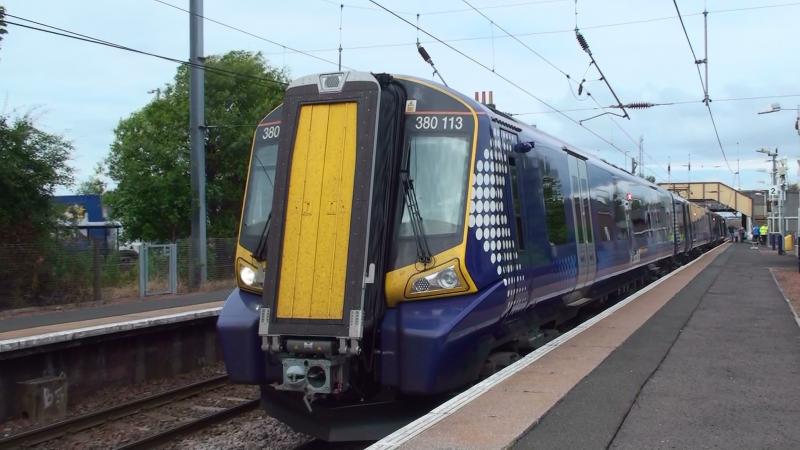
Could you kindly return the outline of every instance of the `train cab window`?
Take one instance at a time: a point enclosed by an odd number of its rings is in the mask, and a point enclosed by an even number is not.
[[[253,153],[245,202],[243,219],[240,232],[240,245],[254,253],[271,213],[278,145],[277,143],[259,143]]]
[[[525,248],[525,230],[522,217],[522,202],[520,196],[520,187],[519,183],[521,182],[518,171],[518,164],[524,167],[524,159],[517,161],[516,157],[510,155],[508,158],[512,196],[514,217],[516,229],[515,231],[517,248],[518,252],[523,252]]]
[[[464,212],[464,199],[466,195],[470,146],[471,139],[467,136],[421,135],[413,135],[410,140],[410,155],[409,166],[410,176],[415,185],[416,197],[425,233],[432,236],[456,234],[460,233]],[[410,217],[406,206],[404,210],[399,229],[400,238],[413,236]]]

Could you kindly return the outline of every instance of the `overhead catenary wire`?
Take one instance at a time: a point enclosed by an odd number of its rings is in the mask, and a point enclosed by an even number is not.
[[[570,0],[538,0],[536,1],[531,1],[500,4],[483,6],[482,9],[492,9],[511,8],[515,7],[535,5],[566,2]],[[455,9],[432,11],[421,13],[424,15],[442,15],[468,12],[472,10],[468,8],[462,8],[460,9]]]
[[[289,83],[266,77],[261,77],[195,63],[185,60],[171,57],[133,48],[112,42],[43,23],[11,14],[5,16],[33,24],[38,25],[40,27],[6,20],[6,24],[59,36],[130,52],[163,60],[179,64],[190,67],[198,67],[205,71],[236,78],[262,82],[272,85],[277,85],[285,88]]]
[[[503,4],[489,5],[485,6],[484,9],[497,9],[510,8],[543,4],[560,3],[565,2],[570,0],[536,0],[532,1],[516,2]],[[416,14],[420,14],[429,16],[434,15],[441,15],[462,13],[472,11],[469,9],[460,9],[436,10],[418,13],[414,13],[401,11],[394,11],[401,15],[413,16]],[[380,11],[379,9],[367,6],[344,3],[346,4],[344,5],[352,8],[365,10]],[[321,0],[324,2],[333,5],[338,5],[339,3],[332,0]]]
[[[582,25],[581,30],[599,29],[620,27],[664,21],[675,20],[676,15],[666,16],[603,24],[591,25]],[[709,10],[708,14],[719,14],[735,12],[744,12],[761,9],[788,7],[800,7],[800,1],[786,3],[763,5],[751,7]],[[397,42],[393,43],[382,43],[345,47],[344,50],[369,50],[387,48],[393,48],[409,46],[416,46],[416,42]],[[515,33],[515,37],[522,37],[553,34],[574,33],[574,28]],[[443,39],[441,40],[449,43],[490,40],[494,38],[490,35],[463,37]],[[329,53],[338,51],[338,48],[317,48],[302,50],[307,53]],[[703,12],[683,14],[683,17],[702,16]],[[362,6],[358,9],[364,9],[380,11],[376,8]],[[337,6],[341,3],[330,0],[322,0]],[[346,3],[345,5],[355,9],[359,6]],[[422,41],[421,44],[429,44],[437,41]],[[401,13],[412,17],[418,13]],[[277,55],[281,53],[267,52],[266,55]],[[485,10],[489,7],[481,7]],[[501,40],[501,37],[494,37]]]
[[[677,3],[677,0],[673,0],[674,5],[677,13],[677,18],[679,19],[683,32],[685,36],[697,70],[697,72],[705,97],[704,101],[708,103],[708,94],[699,66],[703,61],[698,58],[694,49],[686,28]]]
[[[599,139],[618,151],[624,154],[624,151],[618,147],[612,142],[602,136],[593,130],[579,123],[573,118],[569,116],[517,83],[486,65],[475,58],[445,42],[428,31],[420,27],[419,31],[443,45],[468,60],[496,76],[547,107],[557,112],[562,116],[579,127],[583,128]],[[416,27],[413,23],[375,0],[368,0],[372,3],[411,27]]]
[[[691,51],[700,82],[704,95],[704,103],[708,112],[716,139],[726,165],[730,172],[734,172],[729,162],[722,143],[721,140],[716,122],[710,105],[711,99],[710,101],[707,85],[704,81],[698,64],[702,63],[707,64],[706,60],[699,60],[697,57],[690,39],[678,5],[676,0],[672,0],[685,37]]]
[[[513,39],[551,67],[568,78],[571,78],[570,75],[563,70],[523,41],[509,32],[503,27],[495,22],[482,11],[474,6],[468,0],[460,0],[485,19],[492,25]]]
[[[787,2],[783,3],[770,4],[745,7],[710,10],[709,13],[719,13],[740,12],[763,9],[798,6],[800,2]],[[516,2],[510,3],[481,6],[482,9],[501,9],[544,4],[561,3],[571,0],[535,0],[537,1]],[[675,18],[675,16],[666,16],[658,18],[634,20],[636,21],[621,22],[616,24],[585,27],[585,29],[599,27],[625,25],[658,21],[670,20]],[[471,11],[471,9],[465,8],[459,9],[436,10],[419,13],[423,15],[438,15],[457,14]],[[345,6],[356,9],[377,11],[381,9],[349,3],[345,3]],[[401,15],[413,16],[418,13],[395,10],[395,12]],[[340,2],[332,0],[320,0],[324,2],[338,7]],[[699,15],[703,13],[687,13],[684,17]],[[557,32],[572,32],[573,28]]]
[[[585,78],[579,83],[568,73],[555,64],[522,40],[515,36],[502,26],[495,21],[480,9],[471,4],[468,0],[461,1],[482,17],[489,22],[491,26],[495,27],[504,33],[565,77],[568,83],[573,83],[578,84],[578,96],[580,95]],[[627,113],[610,85],[603,75],[592,56],[592,61],[587,68],[587,73],[592,64],[600,72],[601,80],[604,80],[624,113],[624,117],[629,119]],[[614,125],[618,127],[631,141],[636,147],[637,143],[624,128],[611,117],[609,117]],[[593,95],[587,91],[587,97],[592,99],[597,106],[602,107]],[[577,26],[577,5],[575,9],[576,19]],[[575,96],[570,85],[570,92]],[[494,63],[492,69],[494,72]]]
[[[642,102],[635,102],[626,104],[627,109],[638,109],[651,108],[665,106],[670,106],[703,103],[703,100],[681,100],[683,101],[661,102],[656,103]],[[727,98],[719,98],[713,100],[716,102],[729,102],[742,101],[800,97],[800,93],[795,94],[786,94]],[[591,107],[568,109],[563,109],[564,112],[574,112],[600,110],[614,107],[614,105],[603,107]],[[508,113],[515,116],[546,114],[551,114],[555,111],[529,111],[531,112]]]
[[[315,55],[311,52],[294,48],[274,40],[251,32],[243,29],[203,15],[195,13],[187,9],[162,0],[152,0],[155,2],[196,16],[204,20],[263,41],[290,51],[296,53],[336,66],[338,66],[337,62]],[[346,66],[341,66],[353,71],[353,68]]]
[[[623,114],[622,117],[631,120],[621,101],[608,80],[602,71],[593,55],[585,38],[576,27],[575,32],[577,40],[582,49],[589,55],[592,63],[613,96],[616,101]]]

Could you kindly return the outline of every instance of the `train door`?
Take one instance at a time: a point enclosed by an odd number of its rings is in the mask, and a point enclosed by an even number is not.
[[[686,250],[687,252],[693,248],[696,240],[696,224],[692,216],[689,205],[688,203],[684,203],[684,213],[686,220],[688,234],[687,232],[688,237]]]
[[[585,158],[565,149],[568,155],[570,179],[572,190],[572,204],[574,217],[578,267],[578,273],[576,289],[580,288],[589,283],[594,279],[596,272],[596,257],[590,200],[591,200]]]
[[[673,255],[680,253],[680,247],[683,243],[683,239],[681,225],[681,217],[679,216],[679,212],[680,203],[674,198],[674,194],[670,194],[670,198],[672,209],[671,208],[672,214],[672,225],[673,247]]]
[[[513,241],[514,252],[507,252],[503,263],[511,268],[511,272],[505,272],[505,285],[507,289],[507,298],[508,312],[512,313],[526,306],[528,291],[518,268],[519,260],[518,255],[524,255],[526,239],[523,215],[523,202],[520,188],[525,168],[525,158],[517,155],[511,151],[517,144],[519,139],[517,134],[504,128],[499,129],[499,144],[506,147],[507,153],[508,174],[506,179],[510,185],[511,201],[511,208],[507,210],[508,220],[512,223],[510,227],[515,237]]]

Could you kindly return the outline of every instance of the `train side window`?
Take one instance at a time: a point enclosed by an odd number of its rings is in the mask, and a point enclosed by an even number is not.
[[[629,235],[628,232],[628,226],[627,219],[625,211],[626,207],[625,205],[626,201],[624,198],[617,197],[615,200],[614,214],[617,228],[618,232],[617,237],[618,240],[627,240]]]
[[[591,194],[589,188],[587,178],[583,178],[579,181],[581,182],[582,189],[586,196],[583,201],[583,207],[586,214],[586,221],[585,225],[586,233],[586,242],[593,245],[593,235],[591,215],[590,210],[591,212],[590,202]]]
[[[634,198],[631,202],[631,210],[630,215],[633,228],[633,234],[641,236],[648,231],[647,215],[646,206],[643,204],[642,199]]]
[[[599,240],[602,241],[612,241],[611,230],[614,230],[614,222],[613,211],[611,207],[611,195],[607,190],[596,188],[594,190],[596,205],[594,209],[596,211],[597,227],[600,233]]]
[[[509,155],[508,159],[512,194],[513,210],[516,229],[516,241],[518,251],[522,252],[525,248],[525,230],[522,218],[522,202],[520,196],[520,188],[519,184],[521,181],[518,171],[518,163],[516,157]],[[520,165],[522,165],[524,161],[519,161]]]
[[[584,229],[583,218],[581,214],[582,206],[581,207],[580,188],[579,181],[577,176],[571,176],[573,189],[572,205],[574,210],[575,218],[576,222],[575,226],[576,230],[576,242],[580,244],[584,243]]]
[[[614,219],[616,223],[617,233],[617,240],[622,240],[624,241],[629,239],[629,234],[628,219],[626,211],[630,206],[627,196],[626,185],[624,181],[619,181],[615,184],[614,205]]]
[[[568,232],[566,218],[565,202],[562,183],[559,173],[548,162],[543,169],[542,182],[542,192],[544,203],[549,241],[554,245],[561,245],[568,243]]]

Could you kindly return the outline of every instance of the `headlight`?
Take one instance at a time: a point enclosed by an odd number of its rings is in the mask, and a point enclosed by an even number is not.
[[[239,275],[242,282],[248,286],[252,286],[254,284],[256,275],[254,270],[247,266],[243,266],[240,270]]]
[[[256,268],[249,263],[240,258],[238,261],[238,275],[239,287],[258,292],[263,289],[264,275],[265,275],[263,269]]]
[[[452,264],[435,272],[419,277],[411,284],[410,294],[431,293],[442,290],[450,290],[464,287],[461,278],[458,274],[456,265]]]

